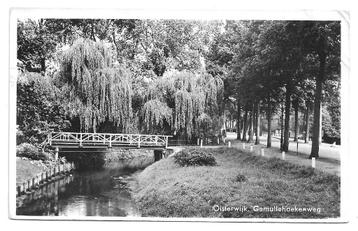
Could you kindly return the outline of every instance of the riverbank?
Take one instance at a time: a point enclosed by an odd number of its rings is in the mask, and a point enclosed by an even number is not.
[[[37,161],[25,158],[17,157],[16,162],[16,185],[19,185],[34,177],[38,174],[47,170],[46,164],[45,166],[42,162],[43,161]]]
[[[340,178],[314,169],[289,163],[275,158],[269,159],[251,155],[236,149],[220,148],[216,149],[207,149],[215,156],[218,166],[181,167],[175,163],[172,156],[155,163],[148,167],[137,176],[137,186],[133,191],[133,196],[143,216],[160,217],[236,217],[259,218],[329,218],[340,217]]]

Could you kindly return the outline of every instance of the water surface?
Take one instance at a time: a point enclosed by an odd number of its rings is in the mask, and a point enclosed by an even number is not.
[[[68,216],[72,218],[86,216],[126,216],[135,217],[141,215],[131,196],[131,190],[130,186],[135,182],[135,175],[139,173],[142,169],[152,163],[153,159],[143,158],[125,160],[106,164],[102,170],[80,172],[76,172],[60,180],[48,184],[28,195],[24,195],[17,199],[17,215],[46,216]]]

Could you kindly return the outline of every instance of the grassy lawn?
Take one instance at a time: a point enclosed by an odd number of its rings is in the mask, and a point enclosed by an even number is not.
[[[276,158],[268,159],[248,154],[236,149],[221,148],[219,149],[208,149],[216,158],[217,166],[199,166],[181,167],[175,163],[173,157],[167,158],[151,165],[138,175],[137,185],[133,192],[134,197],[140,208],[143,216],[164,217],[238,217],[271,218],[332,218],[340,216],[340,181],[339,177],[301,166],[286,162]],[[312,208],[319,209],[319,212],[305,211],[276,211],[280,208],[286,209],[296,207],[297,209]],[[246,211],[226,211],[235,207]],[[266,211],[270,208],[275,211]]]

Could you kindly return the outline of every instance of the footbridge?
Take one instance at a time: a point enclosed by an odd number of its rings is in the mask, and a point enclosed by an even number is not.
[[[114,147],[131,148],[165,149],[168,147],[168,138],[172,136],[164,135],[157,135],[135,134],[125,134],[103,133],[85,133],[63,132],[53,132],[48,134],[47,138],[43,144],[43,147],[48,146],[55,148],[110,148]]]

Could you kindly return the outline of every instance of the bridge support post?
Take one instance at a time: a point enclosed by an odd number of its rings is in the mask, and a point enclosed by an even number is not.
[[[55,160],[58,160],[59,149],[57,146],[55,149]]]
[[[163,157],[163,150],[154,150],[154,161],[158,161],[162,159]]]

